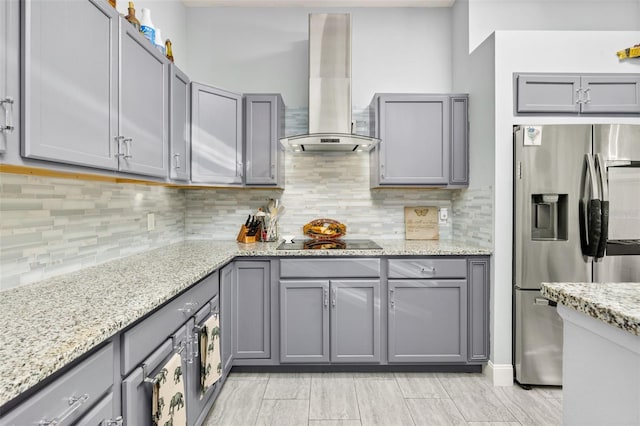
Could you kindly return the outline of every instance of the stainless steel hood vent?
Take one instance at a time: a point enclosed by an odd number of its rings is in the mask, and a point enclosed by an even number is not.
[[[279,140],[284,146],[297,151],[368,151],[381,140],[363,135],[352,134],[351,75],[351,14],[309,14],[309,134],[293,136]]]

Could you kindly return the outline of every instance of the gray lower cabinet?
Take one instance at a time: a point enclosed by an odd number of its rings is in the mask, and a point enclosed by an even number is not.
[[[370,131],[382,141],[370,153],[371,187],[398,186],[468,186],[468,130],[467,105],[468,95],[404,94],[375,94],[370,106]]]
[[[232,323],[233,359],[271,358],[271,277],[269,261],[235,261],[234,266],[234,272],[232,292],[232,312],[233,318]]]
[[[284,160],[285,152],[278,140],[284,136],[284,128],[285,122],[284,117],[285,109],[281,94],[245,94],[244,99],[245,171],[245,185],[284,187]]]
[[[20,20],[20,0],[6,0],[0,3],[0,25],[3,29],[0,39],[0,49],[3,53],[0,57],[0,79],[0,162],[4,161],[3,154],[9,150],[16,151],[19,146],[20,130],[20,64],[20,32],[19,28]]]
[[[109,393],[107,396],[103,397],[101,401],[97,404],[77,422],[78,425],[89,426],[108,426],[110,421],[112,425],[117,426],[117,422],[113,415],[114,405],[114,397],[113,393]],[[122,418],[119,415],[118,418]]]
[[[195,183],[200,183],[230,185],[242,185],[244,172],[242,145],[243,141],[242,132],[242,95],[230,92],[203,84],[191,82],[191,140],[192,146],[191,163],[191,180]]]
[[[329,347],[329,280],[280,280],[280,362],[285,363],[328,363],[330,358]]]
[[[170,153],[169,164],[170,178],[174,180],[187,181],[190,179],[191,150],[190,137],[190,82],[189,77],[178,68],[175,64],[170,64],[169,112],[169,149]]]
[[[0,425],[24,425],[57,424],[56,421],[71,425],[83,416],[94,419],[97,414],[94,409],[106,415],[109,420],[117,417],[113,411],[109,415],[108,408],[103,407],[104,398],[108,398],[111,393],[114,382],[114,371],[115,355],[114,345],[112,341],[108,343],[53,382],[9,412],[0,414]]]
[[[27,0],[22,3],[23,9],[21,26],[23,41],[22,83],[24,92],[23,103],[23,155],[30,158],[82,165],[114,170],[118,169],[118,145],[115,138],[118,134],[119,18],[117,11],[106,2],[99,0],[69,0],[45,1]]]
[[[220,298],[221,354],[223,375],[228,374],[231,369],[233,361],[233,333],[231,332],[235,326],[233,321],[234,317],[232,308],[233,304],[233,274],[234,268],[233,264],[228,264],[220,270]]]
[[[517,89],[515,102],[517,113],[546,113],[593,114],[640,114],[640,74],[526,74],[522,73],[514,76]]]
[[[479,257],[470,257],[468,261],[468,301],[469,308],[468,319],[468,362],[483,362],[489,359],[490,340],[489,335],[490,326],[489,319],[490,271],[489,269],[490,261],[488,257],[477,256]]]
[[[380,279],[333,279],[329,280],[280,280],[280,319],[281,363],[364,363],[380,361]]]
[[[410,280],[390,279],[388,283],[389,295],[388,318],[388,352],[389,362],[406,362],[411,363],[434,362],[467,362],[467,282],[463,280]]]

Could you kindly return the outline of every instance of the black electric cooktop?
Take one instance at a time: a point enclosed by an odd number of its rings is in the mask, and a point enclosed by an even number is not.
[[[295,240],[291,243],[283,242],[277,248],[277,250],[325,250],[329,249],[352,250],[381,250],[382,248],[372,240],[364,239],[347,239],[325,240],[302,239],[300,240]]]

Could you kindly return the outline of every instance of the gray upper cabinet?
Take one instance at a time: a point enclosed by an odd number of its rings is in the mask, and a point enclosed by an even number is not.
[[[245,185],[284,187],[284,150],[278,140],[284,136],[284,104],[280,94],[246,94],[244,98],[245,148]]]
[[[328,362],[330,358],[329,347],[329,282],[325,280],[280,280],[280,362],[285,363],[311,363]]]
[[[330,314],[331,362],[380,362],[380,280],[376,279],[368,280],[330,280],[331,310]]]
[[[99,0],[76,1],[72,0],[48,1],[27,1],[23,2],[22,31],[24,43],[23,70],[23,155],[29,158],[48,160],[115,170],[118,168],[118,145],[115,138],[118,134],[118,80],[119,72],[118,13],[107,2]]]
[[[435,186],[468,186],[468,138],[467,95],[395,94],[376,94],[370,106],[371,132],[381,140],[380,144],[370,152],[371,187],[400,186],[426,187]]]
[[[515,74],[516,96],[516,113],[577,114],[640,114],[640,74]]]
[[[120,93],[119,136],[122,144],[120,170],[128,172],[160,177],[166,177],[168,168],[168,95],[169,61],[138,31],[123,19],[121,35]]]
[[[390,279],[388,283],[389,292],[388,323],[388,352],[389,362],[467,362],[467,280],[402,280]]]
[[[233,304],[232,311],[233,317],[233,359],[271,358],[271,286],[270,261],[235,261],[234,265]]]
[[[6,0],[0,3],[0,41],[0,51],[4,52],[0,56],[0,162],[4,161],[3,154],[8,150],[18,150],[20,133],[19,119],[20,97],[19,88],[20,54],[19,9],[20,5],[19,0]],[[19,155],[16,151],[13,155]]]
[[[192,82],[191,100],[192,104],[191,136],[192,150],[191,180],[195,183],[217,184],[224,185],[239,185],[243,184],[242,135],[242,95],[226,91],[202,84]]]
[[[174,180],[187,181],[190,179],[190,162],[191,164],[190,152],[190,80],[175,64],[171,64],[170,69],[169,110],[170,108],[169,123],[169,135],[170,155],[169,162],[170,178]]]

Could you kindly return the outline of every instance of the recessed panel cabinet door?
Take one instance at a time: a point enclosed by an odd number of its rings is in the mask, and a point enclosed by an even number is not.
[[[380,362],[380,280],[375,280],[331,280],[330,286],[331,310],[330,320],[331,324],[331,362]]]
[[[584,92],[584,100],[582,104],[582,113],[631,113],[640,114],[640,74],[630,75],[620,75],[610,74],[601,76],[582,76],[581,84]]]
[[[467,358],[467,280],[389,280],[388,354],[390,362],[465,362]]]
[[[580,90],[580,75],[558,75],[520,74],[517,78],[517,112],[523,112],[527,113],[532,112],[547,113],[551,112],[576,113],[580,112],[579,94]]]
[[[448,96],[426,95],[382,95],[379,99],[379,136],[382,141],[379,145],[380,152],[379,163],[379,181],[381,185],[422,185],[426,184],[447,185],[449,181],[449,100]]]
[[[118,121],[118,42],[118,13],[106,2],[98,0],[69,0],[37,1],[25,0],[23,4],[22,32],[24,43],[24,52],[22,69],[24,94],[23,104],[24,120],[24,134],[23,155],[29,158],[41,159],[108,169],[117,169],[118,165],[116,137]]]
[[[233,330],[235,326],[233,322],[234,315],[232,310],[233,300],[232,296],[233,290],[233,265],[231,264],[224,267],[220,272],[220,309],[221,351],[223,376],[227,375],[232,367],[233,357]]]
[[[262,95],[252,94],[245,96],[244,106],[245,110],[245,137],[246,165],[245,181],[246,185],[275,185],[282,186],[284,182],[284,169],[283,165],[284,159],[284,152],[278,140],[283,136],[284,112],[284,106],[281,96],[277,94],[268,94]]]
[[[192,83],[192,129],[191,133],[192,149],[192,181],[198,183],[239,185],[243,183],[242,139],[242,96],[234,93],[197,83]]]
[[[120,90],[121,97],[119,118],[120,122],[119,136],[123,136],[122,143],[120,170],[145,175],[163,177],[167,176],[168,159],[167,140],[168,114],[168,61],[154,46],[132,26],[123,21],[123,30],[121,34],[121,67]]]
[[[271,354],[271,292],[270,261],[238,261],[234,263],[235,275],[233,289],[233,342],[233,359],[270,358]]]
[[[329,348],[329,282],[325,280],[280,280],[280,287],[280,362],[285,363],[306,363],[329,362]]]
[[[170,131],[169,135],[170,139],[170,178],[177,180],[188,181],[190,176],[190,81],[187,75],[180,71],[175,64],[171,64],[170,67]]]

